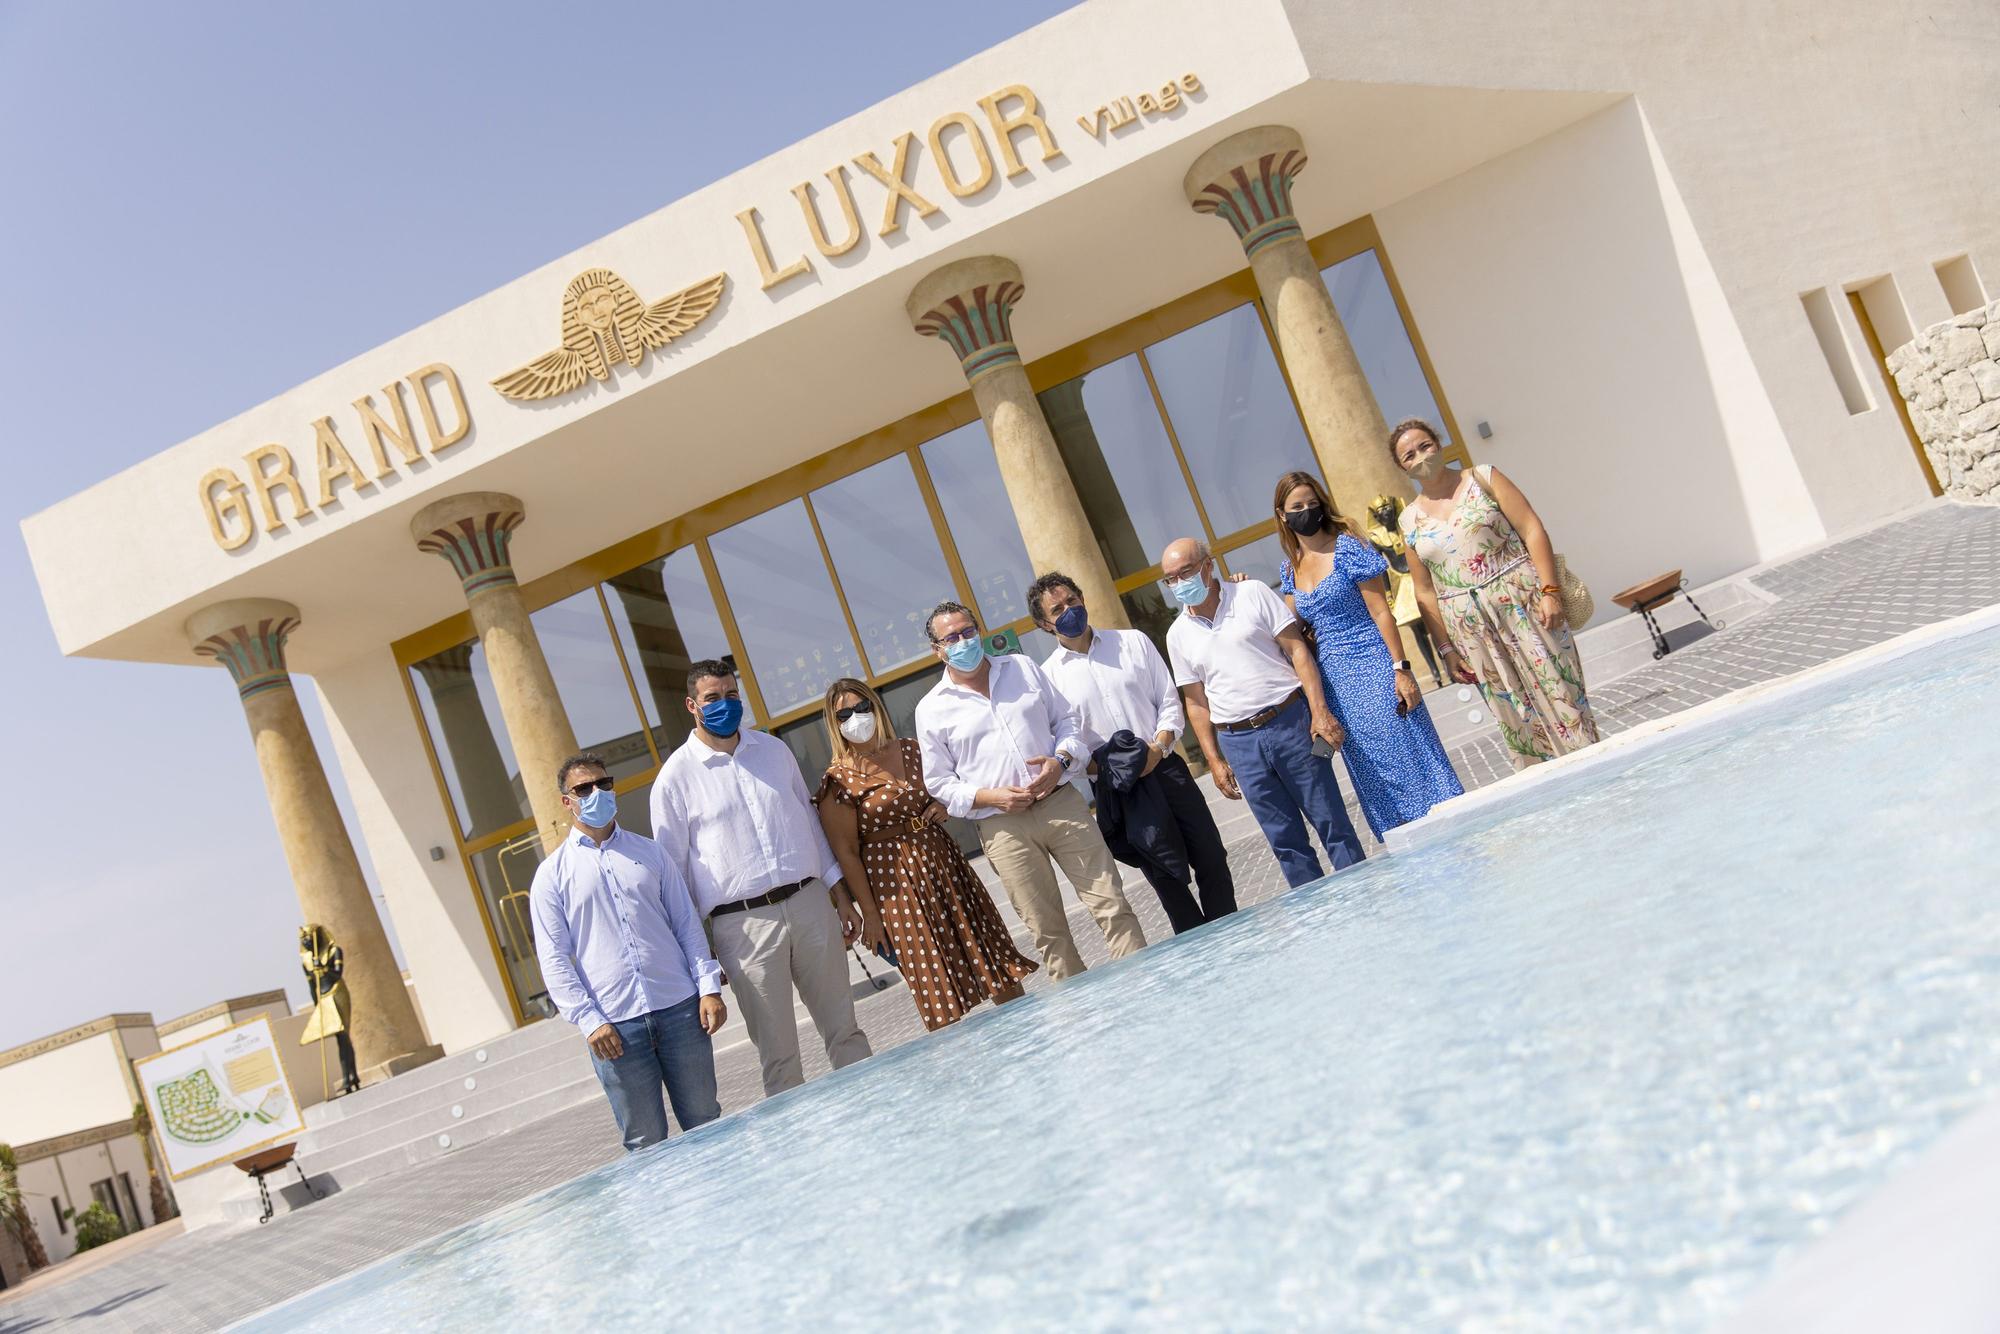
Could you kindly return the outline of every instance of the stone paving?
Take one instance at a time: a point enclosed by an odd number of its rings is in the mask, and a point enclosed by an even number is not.
[[[0,1334],[72,1329],[194,1331],[218,1328],[610,1161],[621,1153],[607,1109],[591,1104],[384,1180],[371,1182],[259,1227],[213,1228],[168,1240],[72,1281],[0,1297]],[[1759,587],[1781,599],[1772,608],[1592,692],[1603,728],[1614,732],[1834,658],[1915,628],[2000,602],[2000,508],[1938,503],[1904,519],[1750,575]],[[1285,889],[1274,860],[1240,804],[1217,802],[1242,904],[1262,902]],[[923,1035],[914,1010],[899,983],[859,1001],[858,1016],[878,1051]],[[717,1053],[721,1098],[726,1114],[758,1100],[755,1056],[732,1022],[737,1041]],[[1497,739],[1489,736],[1458,746],[1452,754],[1469,789],[1512,772]],[[1150,940],[1170,933],[1153,896],[1130,874],[1132,898]],[[1102,962],[1103,940],[1078,909],[1071,920],[1086,962]],[[827,1070],[806,1026],[808,1079]],[[1028,983],[1031,993],[1049,985],[1039,974]]]

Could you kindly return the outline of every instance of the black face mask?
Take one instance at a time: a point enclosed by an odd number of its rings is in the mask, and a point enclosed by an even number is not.
[[[1300,536],[1314,535],[1322,530],[1326,522],[1322,507],[1314,504],[1299,510],[1286,512],[1284,518],[1287,525],[1294,533]]]

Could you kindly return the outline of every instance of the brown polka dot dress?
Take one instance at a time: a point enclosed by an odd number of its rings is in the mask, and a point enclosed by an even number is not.
[[[949,834],[941,827],[918,820],[930,800],[923,784],[918,745],[910,739],[897,740],[908,782],[877,767],[837,760],[823,779],[815,801],[838,800],[856,809],[863,869],[907,985],[927,1030],[946,1026],[1032,973],[1039,966],[1018,952],[987,891]]]

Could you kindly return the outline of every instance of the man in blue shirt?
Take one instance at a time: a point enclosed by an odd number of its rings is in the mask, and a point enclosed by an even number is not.
[[[726,1019],[720,967],[713,958],[687,888],[656,842],[618,827],[613,781],[599,757],[585,753],[562,762],[556,780],[574,829],[537,869],[530,896],[538,957],[545,983],[563,1018],[584,1034],[628,1152],[668,1138],[663,1088],[684,1131],[719,1117],[711,1038]]]

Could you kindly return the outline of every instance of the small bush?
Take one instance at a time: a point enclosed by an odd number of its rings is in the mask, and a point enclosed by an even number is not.
[[[79,1253],[118,1239],[125,1235],[125,1229],[121,1219],[100,1201],[95,1201],[87,1209],[75,1215],[76,1251]]]

